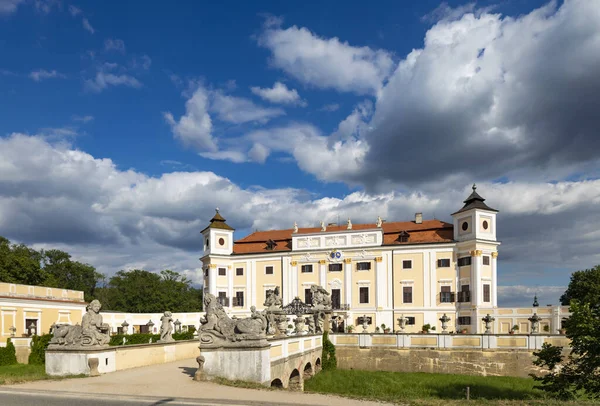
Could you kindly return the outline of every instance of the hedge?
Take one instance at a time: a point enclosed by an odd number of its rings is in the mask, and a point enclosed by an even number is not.
[[[335,347],[333,343],[329,340],[327,331],[323,333],[322,362],[322,371],[329,370],[333,370],[337,368],[337,361]]]
[[[0,366],[13,365],[17,364],[16,351],[14,346],[9,337],[6,347],[0,347]]]
[[[112,335],[109,344],[111,346],[118,346],[123,345],[123,338],[126,338],[126,345],[143,344],[148,344],[151,337],[153,343],[157,342],[160,338],[160,334],[130,334],[126,335],[122,334]],[[190,340],[194,339],[194,333],[190,331],[186,332],[172,334],[173,339],[177,341],[184,340]]]
[[[49,342],[52,338],[52,334],[44,334],[46,335],[39,336],[35,335],[32,338],[31,352],[29,356],[29,364],[36,365],[45,365],[45,351],[48,346]]]

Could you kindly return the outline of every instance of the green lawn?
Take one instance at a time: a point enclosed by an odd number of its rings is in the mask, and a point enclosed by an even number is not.
[[[0,366],[0,384],[11,384],[36,380],[51,379],[51,377],[47,376],[45,372],[45,365],[34,365],[16,364],[18,365]]]
[[[551,400],[547,398],[544,392],[534,388],[534,380],[526,378],[502,377],[488,377],[444,374],[387,372],[381,371],[335,370],[320,373],[305,382],[305,391],[339,395],[351,397],[407,404],[424,405],[453,405],[464,404],[466,397],[466,387],[470,386],[470,399],[478,404],[503,405],[561,405],[566,403]]]

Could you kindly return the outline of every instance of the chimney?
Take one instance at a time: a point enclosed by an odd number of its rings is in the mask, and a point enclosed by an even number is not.
[[[415,213],[415,223],[418,224],[422,224],[423,219],[422,217],[422,213]]]

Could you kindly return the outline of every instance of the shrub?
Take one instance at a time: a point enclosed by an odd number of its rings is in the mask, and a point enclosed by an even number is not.
[[[0,366],[13,365],[17,364],[16,351],[14,346],[9,337],[6,347],[0,347]]]
[[[432,328],[430,324],[426,324],[422,326],[422,331],[427,332],[429,332]]]
[[[325,370],[335,370],[337,367],[337,360],[335,351],[335,347],[328,337],[328,332],[324,332],[323,336],[322,361],[322,368],[325,372]]]
[[[153,343],[154,343],[161,339],[159,334],[153,334],[146,333],[142,334],[131,334],[129,335],[119,334],[111,336],[109,344],[111,346],[119,346],[123,345],[123,338],[126,338],[126,345],[144,344],[148,344],[151,338]],[[173,333],[172,336],[175,341],[185,340],[189,340],[194,339],[194,334],[190,331],[187,332]]]
[[[194,331],[192,331],[188,330],[187,332],[173,333],[172,337],[177,341],[184,340],[190,340],[194,339]]]
[[[45,352],[51,339],[52,339],[52,334],[46,334],[41,336],[33,336],[32,341],[31,352],[28,360],[29,364],[36,365],[45,365]]]

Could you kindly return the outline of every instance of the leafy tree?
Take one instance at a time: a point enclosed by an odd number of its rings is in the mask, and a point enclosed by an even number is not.
[[[45,274],[41,268],[41,254],[35,250],[22,244],[11,244],[9,240],[0,236],[0,281],[14,283],[34,285],[39,285],[43,283],[45,279]]]
[[[561,399],[569,399],[583,393],[590,398],[600,398],[600,273],[600,265],[591,269],[575,272],[565,293],[561,299],[569,302],[571,315],[565,322],[566,335],[571,341],[571,353],[564,363],[561,353],[562,348],[549,345],[544,345],[541,351],[534,353],[538,358],[535,364],[549,369],[549,374],[544,377],[534,378],[542,383],[541,388],[554,394]]]
[[[561,304],[567,306],[569,305],[572,299],[576,299],[581,303],[589,303],[594,306],[600,306],[599,297],[600,299],[600,265],[596,265],[595,267],[582,271],[573,272],[567,289],[560,299]]]
[[[83,291],[85,300],[90,301],[95,298],[95,290],[98,283],[103,276],[97,272],[93,266],[72,260],[70,254],[59,250],[42,251],[42,258],[46,275],[45,286]]]

